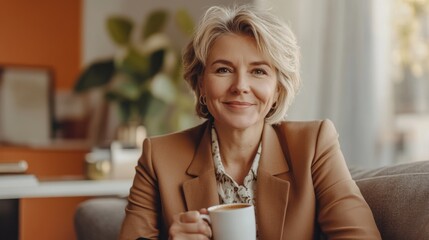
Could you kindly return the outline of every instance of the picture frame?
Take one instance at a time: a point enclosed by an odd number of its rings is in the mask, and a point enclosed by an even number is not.
[[[0,65],[0,142],[19,145],[44,145],[49,143],[53,139],[54,131],[53,127],[54,125],[54,103],[53,98],[54,86],[53,73],[52,69],[48,67],[36,66],[10,65]]]

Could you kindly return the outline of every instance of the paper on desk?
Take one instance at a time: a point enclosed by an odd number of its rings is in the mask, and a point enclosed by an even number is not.
[[[4,188],[25,187],[31,187],[36,186],[39,184],[38,180],[35,175],[27,174],[13,174],[11,175],[7,174],[5,175],[0,175],[0,188]]]

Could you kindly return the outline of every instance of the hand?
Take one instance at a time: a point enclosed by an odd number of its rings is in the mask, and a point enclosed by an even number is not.
[[[190,239],[188,240],[197,239],[211,239],[212,234],[211,229],[205,221],[201,219],[200,214],[207,214],[207,209],[202,209],[199,211],[190,211],[177,214],[173,217],[173,223],[169,230],[169,239],[171,240]]]

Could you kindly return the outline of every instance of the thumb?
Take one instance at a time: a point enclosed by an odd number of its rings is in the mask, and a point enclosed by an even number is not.
[[[208,210],[205,208],[201,208],[199,211],[200,214],[208,214]]]

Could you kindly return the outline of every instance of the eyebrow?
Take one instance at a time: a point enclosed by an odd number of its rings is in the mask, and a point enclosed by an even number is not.
[[[271,68],[273,67],[265,61],[257,61],[255,62],[251,62],[250,65],[253,66],[265,65]],[[221,59],[217,60],[215,60],[211,65],[217,64],[217,63],[229,65],[234,65],[229,61]]]

